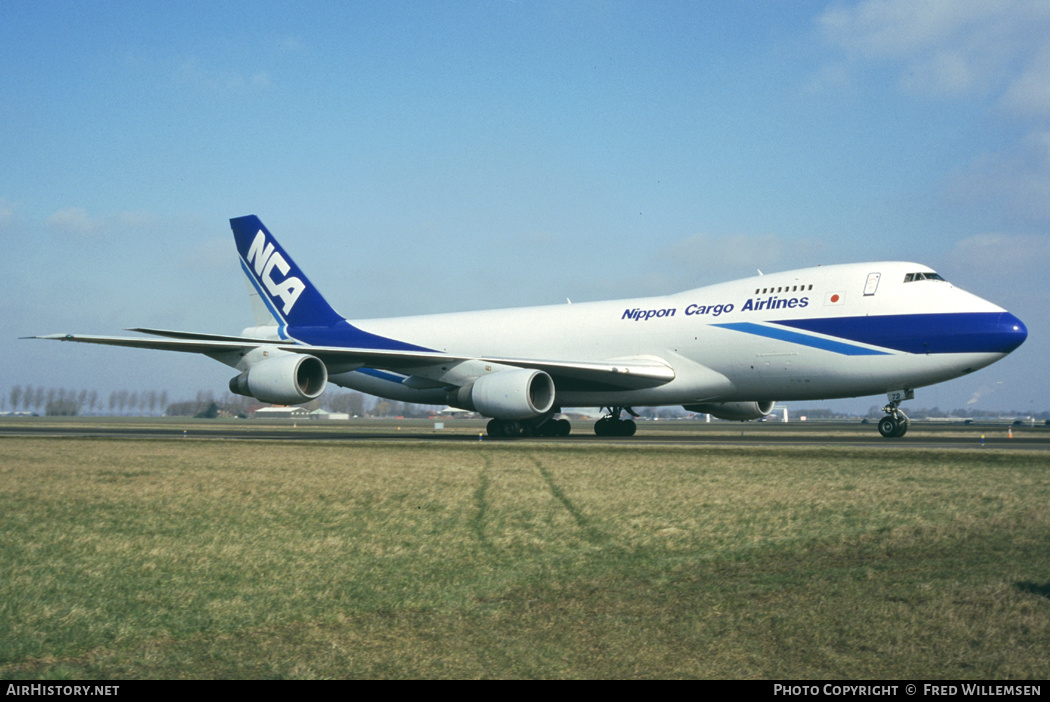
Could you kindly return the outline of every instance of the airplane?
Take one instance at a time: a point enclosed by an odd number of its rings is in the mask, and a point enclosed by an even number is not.
[[[491,437],[564,436],[571,432],[569,421],[556,416],[566,407],[601,407],[609,412],[593,426],[597,435],[623,437],[635,434],[634,407],[675,405],[723,419],[745,421],[768,416],[777,401],[804,401],[886,394],[888,403],[877,428],[884,438],[904,437],[910,422],[899,406],[919,388],[963,376],[1000,360],[1026,341],[1026,325],[1004,309],[951,284],[927,266],[906,261],[830,265],[763,275],[657,297],[381,319],[348,319],[334,310],[258,218],[251,215],[230,220],[256,323],[235,336],[142,328],[128,329],[148,336],[124,337],[54,334],[34,338],[204,354],[239,371],[228,385],[232,392],[276,404],[297,405],[318,398],[329,383],[397,401],[454,406],[486,416]]]

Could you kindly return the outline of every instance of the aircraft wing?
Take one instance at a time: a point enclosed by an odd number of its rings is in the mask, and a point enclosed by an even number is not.
[[[32,337],[42,339],[202,354],[212,356],[249,351],[260,346],[269,346],[284,351],[315,356],[330,367],[356,368],[365,367],[397,371],[436,364],[476,361],[545,371],[555,379],[560,387],[597,386],[624,389],[635,389],[662,385],[674,379],[675,375],[673,368],[659,359],[647,357],[627,358],[604,361],[568,361],[549,359],[468,356],[429,351],[313,346],[254,338],[144,329],[133,329],[165,338],[55,334]]]
[[[43,339],[126,347],[208,354],[236,352],[245,349],[251,349],[267,342],[235,337],[219,337],[208,335],[187,335],[188,338],[178,339],[161,339],[145,337],[117,337],[71,334],[52,334],[22,338]]]

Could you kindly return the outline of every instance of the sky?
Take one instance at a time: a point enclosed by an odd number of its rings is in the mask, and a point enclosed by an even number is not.
[[[907,260],[928,264],[954,284],[1002,305],[1027,323],[1029,340],[1007,359],[965,378],[919,390],[907,407],[1050,410],[1047,332],[1050,327],[1050,4],[1044,0],[646,1],[449,0],[445,2],[201,2],[4,0],[0,36],[0,308],[0,395],[16,384],[97,391],[166,389],[172,399],[225,391],[231,369],[200,356],[18,339],[55,332],[117,334],[134,325],[233,334],[252,322],[228,222],[230,217],[257,214],[340,313],[358,318],[646,296],[798,267],[867,260]],[[882,397],[810,405],[865,411]]]

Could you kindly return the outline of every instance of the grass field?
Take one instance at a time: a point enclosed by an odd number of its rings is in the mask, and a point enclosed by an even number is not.
[[[133,440],[0,437],[0,678],[322,678],[367,677],[631,678],[636,677],[1046,679],[1050,669],[1050,455],[1037,451],[702,447],[482,442]]]

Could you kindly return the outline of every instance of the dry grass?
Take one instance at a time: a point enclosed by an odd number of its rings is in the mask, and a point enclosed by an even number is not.
[[[1044,678],[1050,675],[1050,456],[1038,452],[681,448],[465,443],[28,439],[0,439],[0,676],[43,678],[591,677]]]

